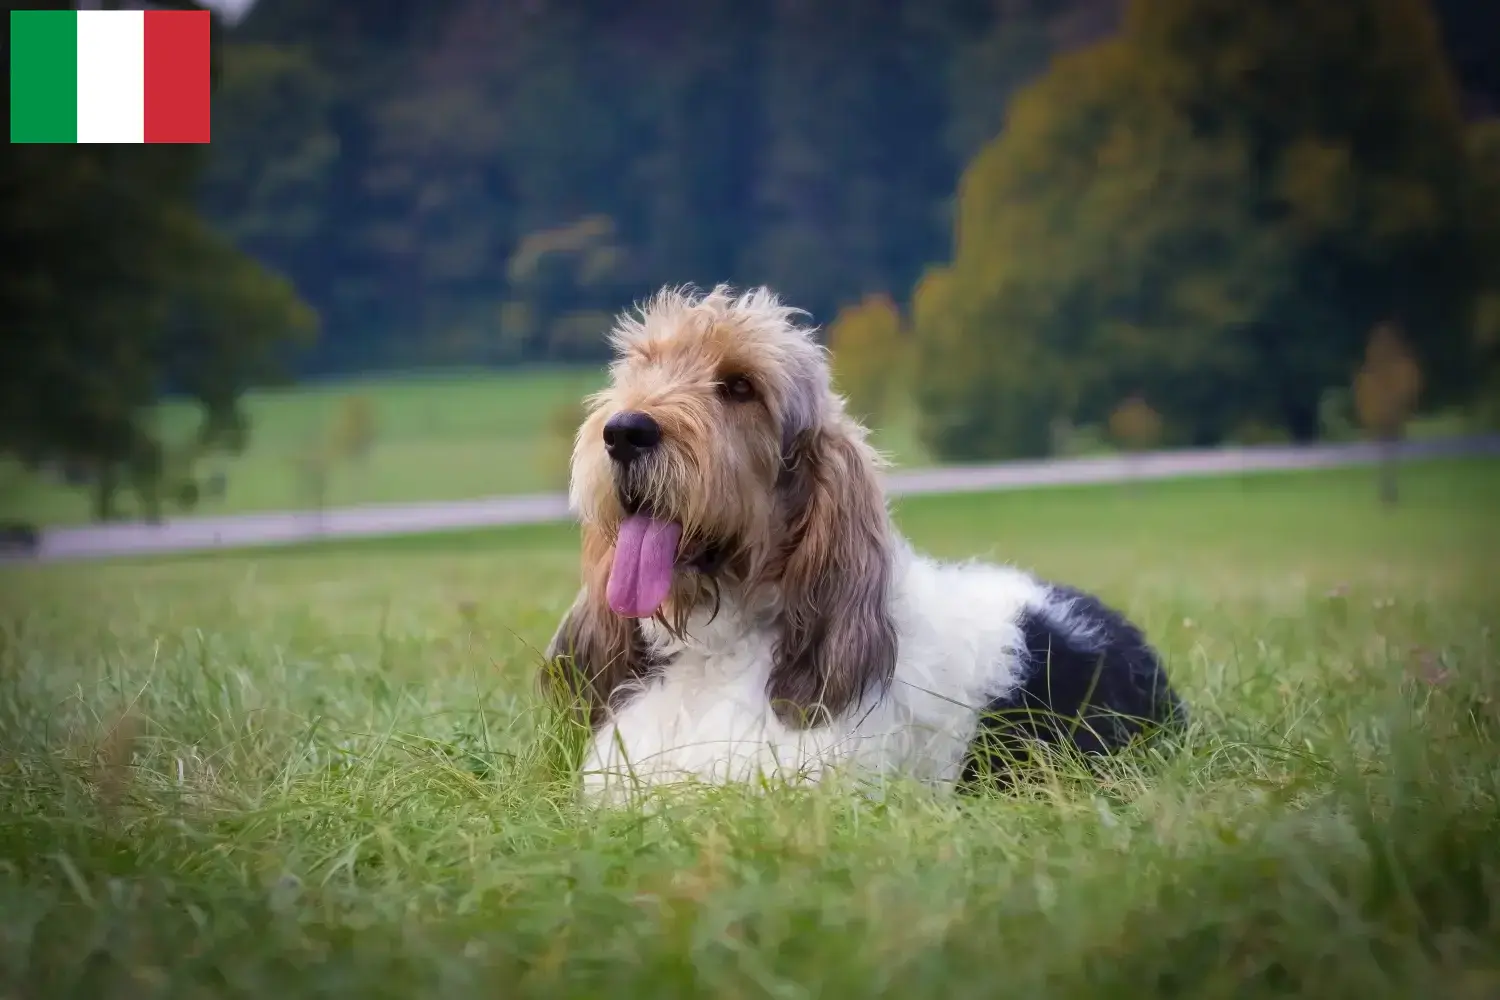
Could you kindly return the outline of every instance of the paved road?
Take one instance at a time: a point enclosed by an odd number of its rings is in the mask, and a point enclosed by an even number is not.
[[[30,558],[0,555],[0,561],[66,561],[148,554],[293,544],[321,540],[387,536],[561,521],[569,517],[565,496],[552,494],[488,498],[453,502],[352,507],[318,512],[287,512],[170,519],[158,525],[121,523],[44,530],[37,550]],[[1049,486],[1223,475],[1247,472],[1308,469],[1370,464],[1379,456],[1369,443],[1302,447],[1280,446],[1148,453],[1127,458],[1115,456],[958,467],[891,473],[886,480],[892,496],[1005,490]],[[1407,442],[1400,451],[1408,459],[1487,455],[1500,456],[1500,437]]]

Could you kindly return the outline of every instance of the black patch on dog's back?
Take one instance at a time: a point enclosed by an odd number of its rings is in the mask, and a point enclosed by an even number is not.
[[[1110,754],[1149,730],[1175,727],[1186,721],[1185,707],[1170,686],[1159,657],[1136,625],[1092,595],[1067,587],[1051,586],[1051,598],[1044,607],[1027,609],[1020,621],[1024,644],[1021,686],[987,705],[966,758],[961,784],[972,789],[988,780],[1008,784],[1018,764],[1026,762],[1036,742],[1058,745],[1070,744],[1086,754]]]

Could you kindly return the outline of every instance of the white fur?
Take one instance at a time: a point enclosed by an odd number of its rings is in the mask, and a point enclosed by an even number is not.
[[[927,782],[951,784],[957,780],[981,710],[1023,683],[1021,618],[1029,608],[1065,617],[1067,610],[1052,603],[1049,587],[1019,569],[976,563],[945,565],[917,554],[898,539],[889,607],[900,639],[893,683],[825,726],[797,731],[779,722],[765,693],[776,632],[769,615],[725,603],[710,622],[708,610],[697,612],[689,623],[686,642],[673,639],[653,622],[642,622],[647,639],[659,650],[676,654],[669,666],[616,696],[616,707],[595,735],[583,772],[586,795],[614,800],[633,789],[684,781],[817,781],[833,767],[872,776],[900,773]]]

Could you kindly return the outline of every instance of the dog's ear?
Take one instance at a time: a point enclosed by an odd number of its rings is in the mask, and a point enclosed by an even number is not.
[[[636,622],[612,613],[604,599],[611,544],[591,528],[585,528],[583,541],[584,583],[547,646],[540,680],[544,693],[559,700],[573,713],[592,728],[601,724],[612,695],[624,683],[643,674],[649,666],[649,652]]]
[[[891,573],[890,528],[874,454],[857,429],[841,421],[803,431],[793,440],[780,493],[786,527],[786,545],[779,567],[784,614],[767,691],[777,715],[787,724],[802,727],[817,725],[855,705],[868,690],[887,686],[894,674],[898,639],[887,605]]]

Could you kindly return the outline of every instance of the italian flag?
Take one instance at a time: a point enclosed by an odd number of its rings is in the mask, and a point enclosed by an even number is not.
[[[10,135],[12,143],[208,143],[210,138],[210,14],[206,11],[126,10],[42,11],[10,11]]]

